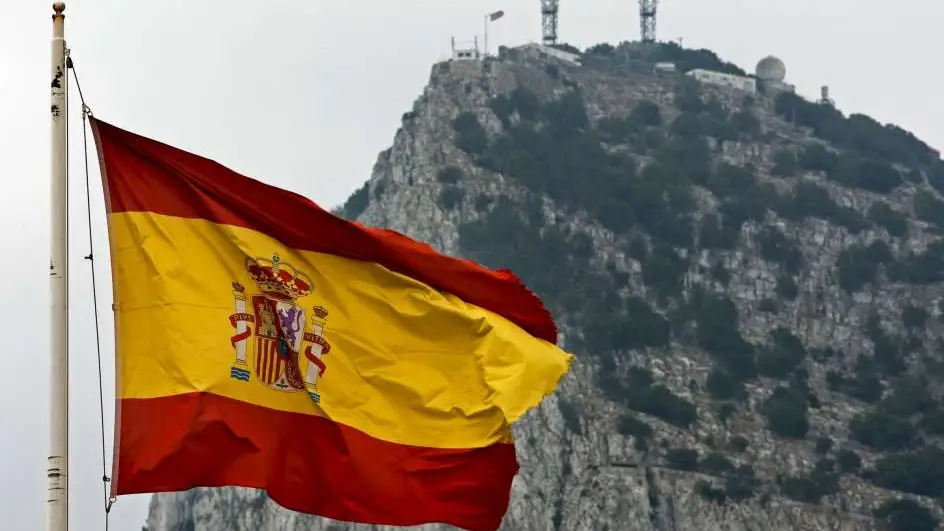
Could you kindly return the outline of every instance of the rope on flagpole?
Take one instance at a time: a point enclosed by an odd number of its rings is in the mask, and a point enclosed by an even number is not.
[[[102,476],[104,495],[104,530],[109,531],[110,511],[117,499],[109,494],[111,480],[107,472],[106,442],[104,416],[104,391],[100,323],[98,304],[96,276],[94,264],[94,255],[89,160],[88,137],[87,133],[89,117],[93,116],[91,108],[86,104],[79,80],[71,56],[66,57],[66,66],[72,73],[79,96],[82,109],[82,127],[85,180],[89,245],[89,253],[84,258],[89,261],[91,274],[92,295],[97,357],[101,446]]]

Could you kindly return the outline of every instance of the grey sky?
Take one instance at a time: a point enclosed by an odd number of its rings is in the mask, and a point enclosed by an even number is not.
[[[490,26],[491,48],[540,39],[539,0],[362,0],[268,1],[264,2],[75,0],[67,2],[66,35],[87,100],[98,118],[209,157],[246,174],[305,195],[327,207],[340,203],[368,177],[377,153],[388,146],[401,118],[425,83],[432,63],[447,56],[450,36],[465,39],[482,34],[483,14],[502,8],[507,16]],[[5,305],[0,311],[0,332],[5,341],[0,382],[0,508],[6,530],[41,530],[44,522],[47,382],[48,138],[50,1],[2,0],[0,34],[0,171],[5,192],[0,193],[0,245],[5,253],[1,276]],[[658,33],[661,39],[683,38],[686,47],[706,47],[749,70],[765,54],[776,54],[787,63],[787,77],[805,96],[817,97],[820,85],[828,84],[839,107],[901,125],[938,149],[944,149],[944,105],[940,99],[937,45],[944,4],[926,0],[665,0],[660,7]],[[73,530],[102,529],[97,383],[90,283],[86,261],[87,239],[78,98],[73,85],[72,102],[72,302],[71,513]],[[579,46],[639,38],[635,0],[564,0],[561,10],[560,40]],[[112,376],[111,296],[103,208],[96,162],[92,160],[93,204],[106,381],[106,438],[110,463]],[[146,513],[148,496],[121,498],[113,509],[112,530],[139,531]]]

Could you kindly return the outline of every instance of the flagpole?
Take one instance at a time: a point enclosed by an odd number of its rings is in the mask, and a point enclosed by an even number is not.
[[[484,52],[483,56],[487,58],[488,52],[488,28],[490,15],[485,13],[484,18]]]
[[[69,338],[68,307],[69,302],[68,263],[68,231],[67,100],[66,43],[64,39],[64,2],[54,3],[51,67],[51,241],[50,268],[51,310],[50,349],[50,433],[47,469],[47,531],[68,531],[68,420],[69,392],[68,388]]]

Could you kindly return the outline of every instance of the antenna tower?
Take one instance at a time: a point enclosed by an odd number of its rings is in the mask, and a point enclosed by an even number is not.
[[[542,40],[544,45],[553,45],[557,43],[558,14],[559,0],[541,0],[542,28]]]
[[[829,87],[827,86],[821,86],[821,97],[819,101],[820,104],[830,106],[834,106],[835,104],[834,99],[830,98]]]
[[[641,41],[645,43],[651,43],[656,41],[656,16],[658,0],[639,0],[640,14]]]

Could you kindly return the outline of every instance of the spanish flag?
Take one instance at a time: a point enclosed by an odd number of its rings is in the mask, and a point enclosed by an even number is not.
[[[465,260],[448,257],[395,232],[366,227],[334,216],[307,199],[238,174],[210,160],[92,119],[106,199],[113,281],[116,340],[116,425],[112,495],[175,491],[197,487],[240,486],[264,489],[273,500],[289,509],[344,521],[405,526],[439,521],[472,531],[495,531],[501,524],[518,467],[510,425],[554,390],[573,357],[555,346],[557,327],[539,300],[508,271],[492,271]]]

